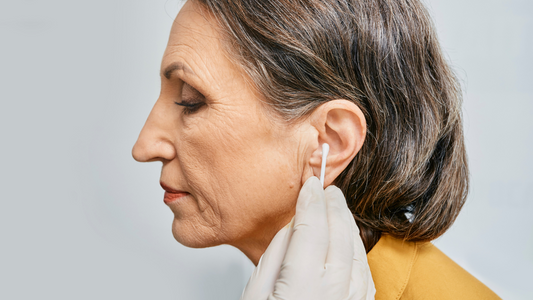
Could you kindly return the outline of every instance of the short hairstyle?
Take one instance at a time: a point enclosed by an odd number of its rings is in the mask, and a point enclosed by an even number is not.
[[[217,20],[222,32],[227,50],[249,76],[254,86],[277,115],[288,122],[295,122],[309,115],[316,107],[330,100],[341,99],[352,101],[362,110],[367,122],[367,135],[361,150],[334,182],[343,192],[358,224],[368,252],[384,233],[409,241],[427,241],[437,238],[451,226],[464,203],[468,192],[468,171],[461,116],[462,93],[456,77],[443,56],[430,16],[419,0],[196,0]]]

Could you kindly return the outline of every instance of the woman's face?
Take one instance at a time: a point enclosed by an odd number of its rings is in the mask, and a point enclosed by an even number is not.
[[[133,157],[139,161],[163,161],[161,184],[169,189],[186,192],[178,195],[166,194],[167,204],[174,214],[173,234],[180,243],[192,247],[206,247],[224,243],[233,245],[244,250],[269,242],[273,235],[292,218],[296,201],[302,182],[303,169],[301,134],[297,126],[287,126],[270,116],[262,105],[260,98],[247,83],[247,76],[224,54],[219,33],[207,13],[203,13],[197,5],[189,1],[184,6],[175,20],[162,62],[161,73],[162,86],[160,94],[133,149]]]

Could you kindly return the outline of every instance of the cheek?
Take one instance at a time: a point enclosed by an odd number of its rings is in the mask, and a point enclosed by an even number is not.
[[[184,175],[193,190],[197,193],[198,203],[204,219],[210,223],[220,223],[220,233],[230,238],[247,234],[256,227],[262,225],[272,219],[292,213],[297,196],[300,178],[296,160],[296,145],[289,139],[276,136],[273,129],[258,121],[262,118],[251,116],[241,117],[224,117],[226,121],[214,122],[219,119],[212,116],[210,121],[183,131],[180,150],[178,154]]]

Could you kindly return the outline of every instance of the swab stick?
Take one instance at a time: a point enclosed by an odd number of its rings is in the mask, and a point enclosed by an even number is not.
[[[326,162],[329,151],[329,146],[327,143],[323,143],[325,144],[322,144],[322,159],[321,166],[320,181],[323,187],[324,187],[325,174],[326,166]]]

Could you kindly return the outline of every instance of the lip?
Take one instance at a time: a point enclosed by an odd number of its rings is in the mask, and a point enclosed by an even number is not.
[[[171,188],[162,182],[160,182],[161,187],[165,190],[164,199],[164,203],[167,204],[177,201],[181,198],[182,198],[186,196],[190,194],[189,193],[184,191],[176,190]]]

